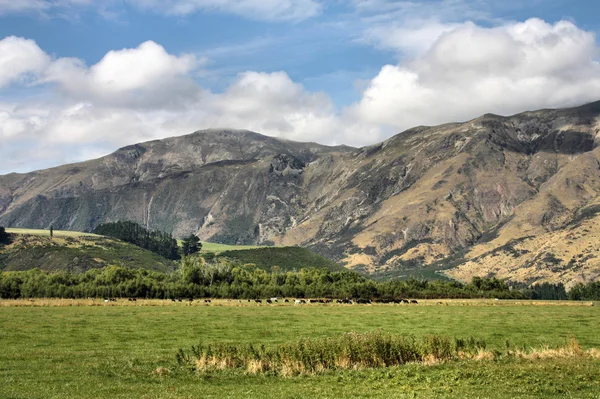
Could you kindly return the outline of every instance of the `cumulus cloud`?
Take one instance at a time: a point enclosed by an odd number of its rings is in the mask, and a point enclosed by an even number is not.
[[[12,36],[0,40],[0,88],[8,85],[14,82],[18,82],[22,83],[30,81],[47,67],[50,61],[50,57],[38,47],[34,41]]]
[[[89,68],[79,59],[67,58],[55,60],[45,72],[44,81],[56,83],[72,98],[82,101],[91,101],[97,104],[106,104],[114,106],[178,106],[200,93],[190,74],[202,64],[202,60],[191,54],[171,55],[161,46],[150,40],[135,48],[108,52],[101,61]]]
[[[593,34],[582,30],[572,23],[565,21],[550,24],[538,19],[531,19],[524,22],[507,24],[499,27],[485,28],[466,22],[441,35],[425,53],[409,61],[396,65],[386,65],[367,87],[360,102],[351,109],[361,120],[389,125],[399,130],[422,124],[433,124],[470,119],[487,112],[510,114],[529,109],[569,106],[597,100],[600,92],[600,65],[598,61],[599,50]]]

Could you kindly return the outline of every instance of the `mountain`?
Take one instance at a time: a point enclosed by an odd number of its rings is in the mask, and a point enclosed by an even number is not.
[[[474,275],[495,276],[529,284],[540,281],[572,283],[600,278],[600,101],[577,108],[528,112],[508,117],[488,114],[467,122],[410,129],[376,145],[361,148],[333,147],[280,140],[245,131],[214,130],[126,147],[100,159],[31,173],[0,176],[0,226],[46,228],[51,224],[56,228],[90,231],[97,223],[129,219],[182,236],[194,232],[203,240],[227,243],[295,245],[305,246],[357,270],[393,276],[406,275],[424,269],[467,281]]]

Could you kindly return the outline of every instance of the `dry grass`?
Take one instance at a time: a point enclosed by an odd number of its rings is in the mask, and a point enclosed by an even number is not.
[[[262,347],[258,349],[248,346],[224,343],[213,346],[209,345],[193,347],[192,351],[197,358],[193,361],[181,348],[176,355],[180,365],[191,368],[200,373],[227,370],[243,370],[247,373],[254,375],[268,372],[285,377],[300,375],[318,375],[330,370],[354,370],[383,368],[416,363],[431,366],[456,361],[471,362],[489,362],[501,359],[521,359],[531,361],[538,361],[552,359],[600,359],[600,350],[594,348],[584,351],[575,338],[570,338],[565,345],[554,348],[549,347],[525,349],[485,350],[485,343],[471,338],[467,340],[451,339],[439,336],[427,336],[417,341],[414,337],[376,333],[359,334],[349,333],[336,338],[310,339],[266,349]]]

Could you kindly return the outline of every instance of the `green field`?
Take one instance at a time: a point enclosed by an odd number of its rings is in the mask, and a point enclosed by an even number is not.
[[[218,253],[227,251],[246,250],[251,249],[264,248],[264,246],[244,245],[231,245],[216,243],[206,242],[202,242],[202,252],[209,252]]]
[[[600,310],[598,306],[549,305],[484,301],[453,301],[447,306],[430,303],[411,306],[385,305],[345,306],[339,305],[271,306],[221,301],[208,306],[156,301],[134,305],[126,301],[106,304],[96,301],[95,306],[72,306],[86,301],[38,301],[32,302],[0,301],[0,399],[71,398],[401,398],[598,398],[600,391],[600,359],[571,359],[460,361],[434,365],[413,364],[400,367],[349,371],[332,371],[316,376],[278,377],[266,375],[247,375],[240,371],[226,371],[198,374],[177,368],[174,356],[178,348],[186,349],[199,342],[235,342],[271,345],[293,341],[301,337],[333,336],[349,331],[364,332],[377,330],[419,336],[434,334],[463,337],[473,336],[486,340],[490,349],[505,348],[507,339],[514,346],[537,347],[561,345],[571,336],[576,336],[583,348],[600,348]],[[59,307],[15,307],[18,303],[28,305],[51,303],[66,305]]]

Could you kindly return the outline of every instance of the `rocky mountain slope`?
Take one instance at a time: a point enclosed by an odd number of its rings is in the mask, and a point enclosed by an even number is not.
[[[182,236],[194,231],[201,239],[227,243],[269,243],[306,246],[356,269],[399,276],[423,268],[467,280],[473,275],[496,276],[522,282],[550,281],[575,282],[600,278],[600,150],[600,101],[573,109],[543,110],[506,117],[489,114],[467,122],[409,129],[379,144],[358,149],[290,142],[243,131],[212,130],[123,148],[105,158],[26,174],[0,176],[0,225],[18,227],[90,230],[100,222],[129,219]]]

